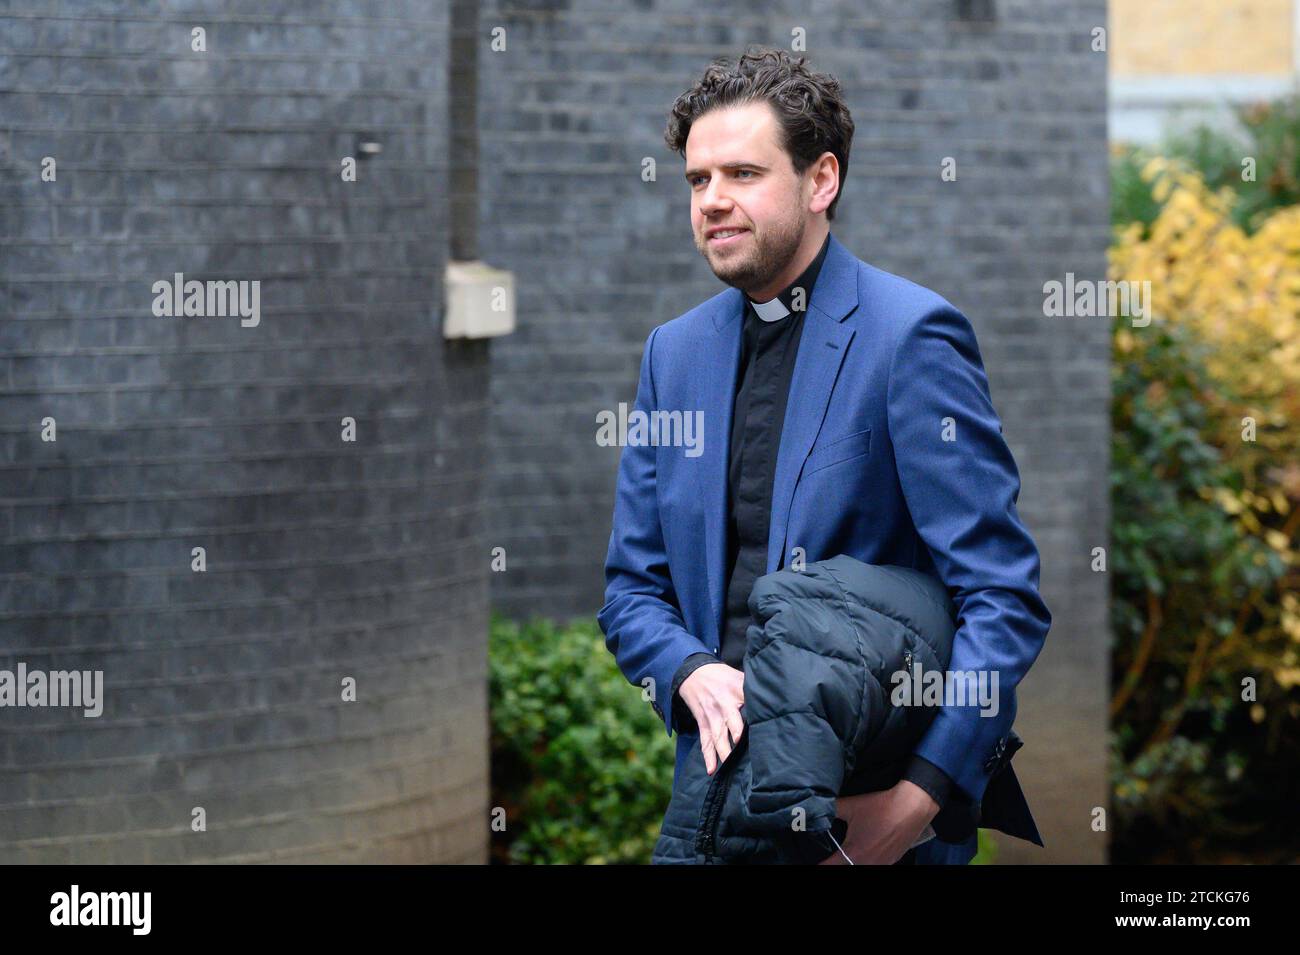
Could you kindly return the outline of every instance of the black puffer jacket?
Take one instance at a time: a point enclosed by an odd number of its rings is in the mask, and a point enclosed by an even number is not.
[[[953,606],[939,580],[910,568],[870,565],[844,555],[808,565],[804,571],[781,570],[758,579],[748,601],[752,616],[745,659],[745,731],[739,744],[710,779],[698,745],[675,779],[672,798],[652,860],[657,863],[814,863],[826,858],[844,838],[845,823],[835,816],[835,798],[893,787],[936,712],[933,706],[892,706],[893,673],[947,669],[955,630]],[[1015,826],[978,815],[957,789],[933,824],[949,840],[962,841],[978,824],[1000,828],[1042,844],[1012,774]],[[1021,743],[1012,733],[1012,753]]]

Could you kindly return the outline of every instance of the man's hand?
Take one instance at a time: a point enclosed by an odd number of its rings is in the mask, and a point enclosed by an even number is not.
[[[745,728],[740,709],[743,704],[743,671],[722,663],[712,663],[697,667],[680,685],[678,693],[695,718],[699,729],[700,743],[708,774],[712,775],[716,767],[725,760],[741,737]]]
[[[835,814],[849,824],[842,848],[854,864],[894,864],[908,851],[941,808],[922,788],[907,780],[902,780],[889,790],[837,798]],[[838,851],[819,864],[847,864],[844,856]]]

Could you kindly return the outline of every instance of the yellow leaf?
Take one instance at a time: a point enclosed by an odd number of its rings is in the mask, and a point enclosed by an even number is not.
[[[1268,530],[1265,534],[1265,539],[1267,543],[1277,551],[1285,553],[1289,548],[1290,543],[1286,535],[1279,531],[1275,530]]]
[[[1274,669],[1274,675],[1280,685],[1288,689],[1294,686],[1300,685],[1300,667]]]

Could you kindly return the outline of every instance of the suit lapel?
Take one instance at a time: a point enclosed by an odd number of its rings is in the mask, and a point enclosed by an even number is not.
[[[821,312],[814,305],[805,316],[796,363],[787,403],[772,492],[767,561],[767,573],[776,570],[783,562],[788,525],[794,490],[800,473],[821,428],[832,391],[849,344],[855,333],[853,329]]]
[[[789,513],[798,476],[821,427],[833,387],[855,331],[842,323],[858,306],[858,264],[856,259],[832,234],[804,322],[787,404],[774,480],[768,550],[768,573],[778,567],[786,538]],[[742,292],[733,288],[719,297],[712,314],[713,335],[701,346],[705,442],[715,453],[703,455],[702,467],[696,469],[704,505],[705,527],[705,559],[708,588],[715,624],[714,640],[719,640],[725,599],[727,494],[733,407],[739,365],[744,299]]]

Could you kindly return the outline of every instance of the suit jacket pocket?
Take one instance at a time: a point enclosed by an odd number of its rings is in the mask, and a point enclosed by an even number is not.
[[[803,471],[804,476],[850,459],[869,453],[871,433],[869,428],[823,443],[819,442],[809,455]]]

